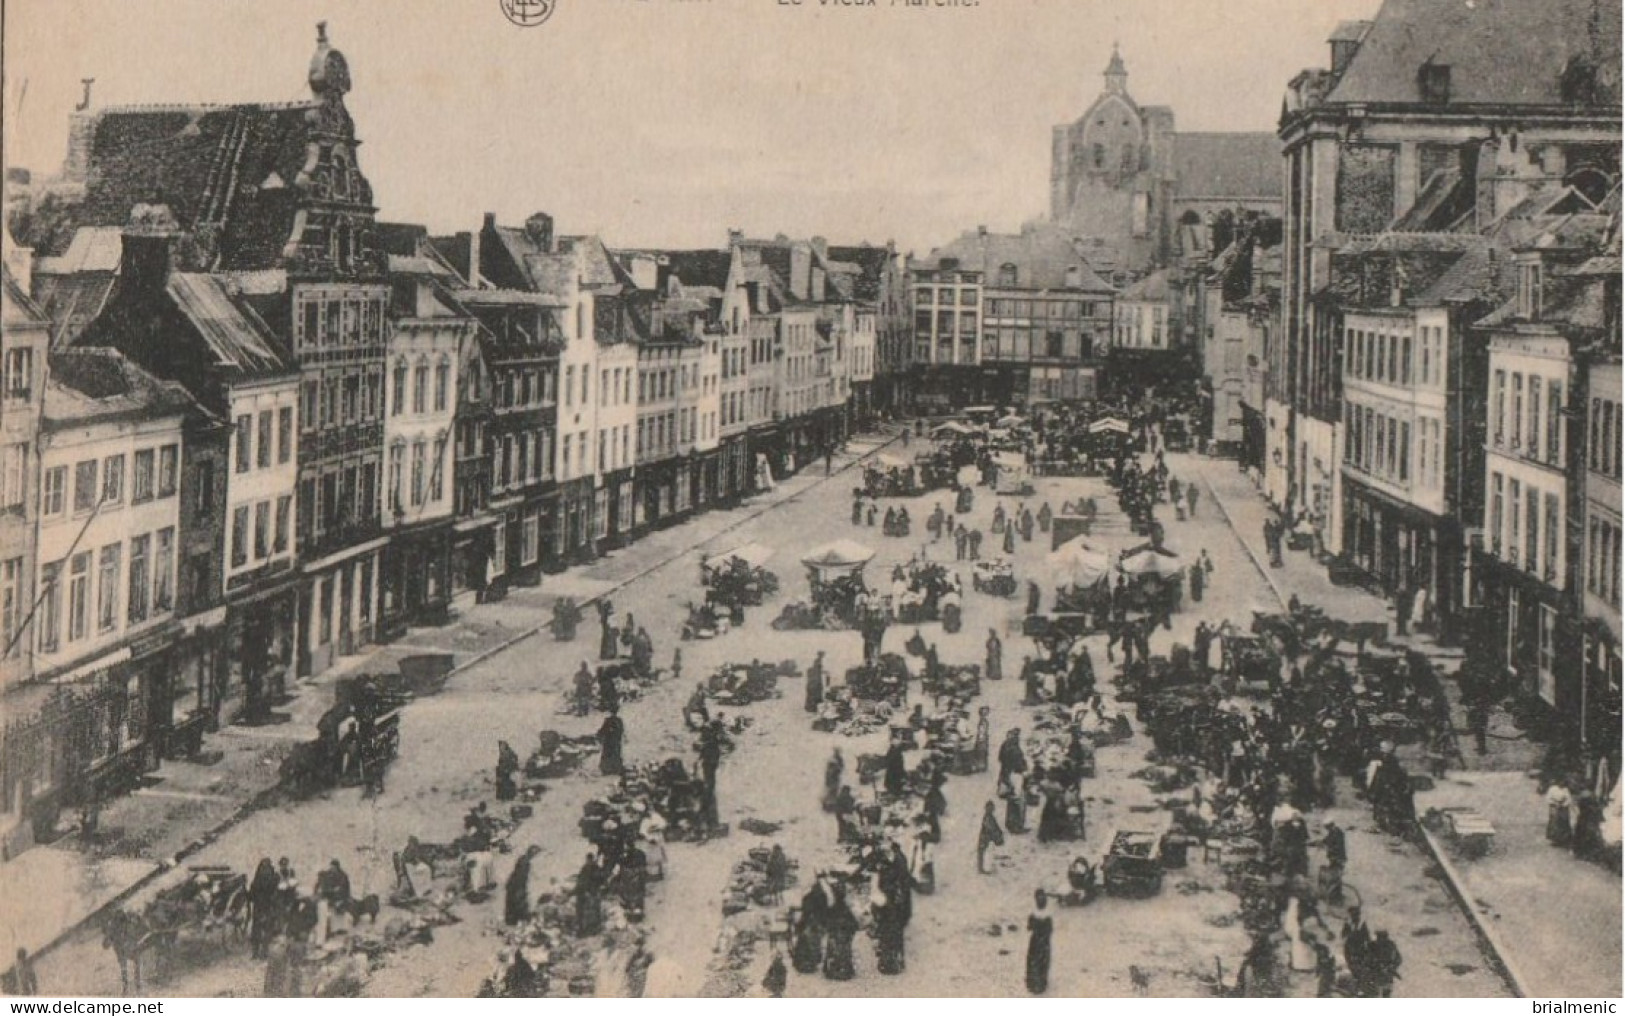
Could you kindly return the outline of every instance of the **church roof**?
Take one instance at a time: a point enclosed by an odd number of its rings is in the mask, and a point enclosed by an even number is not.
[[[1468,104],[1562,104],[1561,78],[1571,58],[1588,58],[1596,68],[1608,104],[1619,105],[1621,5],[1590,0],[1478,0],[1468,3],[1433,0],[1385,0],[1370,30],[1327,101],[1334,103],[1368,102],[1419,103],[1418,71],[1426,63],[1451,67],[1449,102]]]
[[[1273,133],[1179,132],[1173,136],[1172,160],[1179,196],[1185,198],[1207,197],[1280,199],[1281,195],[1281,143]]]

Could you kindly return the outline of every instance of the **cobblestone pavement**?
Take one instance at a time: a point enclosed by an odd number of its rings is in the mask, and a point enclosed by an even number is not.
[[[679,712],[693,681],[723,662],[758,658],[806,663],[821,649],[837,674],[861,656],[855,633],[775,632],[769,624],[785,601],[807,596],[800,554],[829,538],[855,538],[878,549],[871,577],[912,555],[954,563],[951,544],[929,542],[920,524],[907,541],[849,525],[851,474],[826,484],[817,465],[779,490],[770,511],[749,505],[664,530],[592,567],[477,611],[455,626],[412,633],[407,647],[450,648],[467,657],[544,622],[553,592],[626,582],[613,598],[653,635],[658,663],[669,661],[702,554],[750,540],[772,545],[782,592],[735,631],[711,641],[682,643],[684,680],[660,683],[624,709],[629,760],[658,759],[693,751]],[[412,834],[430,842],[452,839],[470,803],[489,796],[497,739],[528,746],[543,728],[571,735],[594,731],[598,720],[561,715],[561,693],[577,665],[595,649],[586,631],[575,645],[529,637],[457,673],[442,694],[415,702],[403,713],[402,752],[381,798],[363,802],[355,791],[254,811],[189,860],[247,868],[262,855],[287,856],[308,876],[333,857],[342,861],[358,892],[385,892],[392,880],[388,855]],[[1032,835],[1012,836],[985,877],[974,872],[974,838],[982,804],[994,797],[992,774],[950,779],[937,893],[917,899],[904,974],[878,976],[868,939],[858,939],[858,979],[846,983],[792,975],[789,995],[998,995],[1023,993],[1024,920],[1034,888],[1061,889],[1072,857],[1101,854],[1112,828],[1153,823],[1161,809],[1139,777],[1149,744],[1138,737],[1099,752],[1099,777],[1088,786],[1089,834],[1082,844],[1037,844]],[[766,948],[733,970],[718,961],[727,944],[720,906],[729,871],[749,848],[780,841],[805,876],[837,857],[833,821],[818,806],[824,760],[838,747],[848,760],[881,749],[885,732],[854,739],[810,731],[798,681],[788,680],[782,697],[744,710],[752,722],[718,776],[720,807],[733,835],[707,846],[671,846],[668,878],[652,888],[647,925],[660,976],[651,975],[651,994],[759,994]],[[1193,854],[1188,868],[1170,873],[1163,893],[1149,900],[1107,900],[1057,913],[1053,995],[1204,995],[1220,972],[1232,973],[1247,944],[1223,870]],[[1370,924],[1393,931],[1407,957],[1400,994],[1492,996],[1504,992],[1422,851],[1371,831],[1365,808],[1346,789],[1338,815],[1350,829],[1350,880],[1365,903]],[[472,994],[499,950],[500,900],[457,905],[458,923],[436,929],[433,944],[392,955],[364,986],[366,994],[456,996]],[[1169,523],[1169,544],[1184,554],[1206,547],[1216,566],[1215,585],[1204,602],[1188,605],[1152,643],[1154,653],[1189,640],[1198,620],[1249,620],[1251,610],[1279,610],[1275,589],[1252,564],[1246,547],[1210,498],[1193,521]],[[586,847],[575,826],[584,801],[609,790],[609,780],[584,774],[557,781],[513,837],[514,847],[541,846],[531,883],[539,892],[558,885],[578,868]],[[988,628],[1003,631],[1007,672],[1017,673],[1029,645],[1019,633],[1020,602],[967,593],[964,630],[951,636],[936,625],[921,626],[948,663],[980,662]],[[118,972],[93,935],[80,932],[40,961],[45,990],[115,991]],[[264,970],[238,949],[178,973],[160,988],[169,995],[258,994]],[[1114,499],[1099,480],[1043,480],[1028,505],[1093,495],[1107,513],[1100,538],[1114,548],[1134,542],[1110,510]],[[983,684],[995,735],[1030,721],[1017,680]],[[1018,578],[1038,578],[1047,537],[1016,547]],[[1210,475],[1232,513],[1244,510],[1226,494],[1223,463],[1178,463],[1175,470]],[[747,817],[780,824],[770,841],[742,830]],[[995,498],[980,487],[973,517],[985,530]],[[922,524],[937,497],[905,502]],[[898,651],[912,628],[889,630],[886,650]],[[1284,985],[1288,994],[1313,993],[1306,974]],[[1090,645],[1105,682],[1103,638]]]

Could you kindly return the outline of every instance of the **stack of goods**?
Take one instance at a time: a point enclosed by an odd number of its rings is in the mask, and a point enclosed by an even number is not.
[[[506,946],[496,969],[482,984],[479,997],[639,997],[650,960],[644,930],[627,922],[613,896],[604,897],[604,920],[601,932],[580,938],[575,933],[575,900],[568,886],[563,892],[541,896],[530,923],[505,933]],[[524,985],[516,984],[511,969],[516,957],[522,958],[529,972]]]
[[[705,790],[703,781],[689,773],[681,759],[671,758],[660,764],[649,764],[629,770],[623,777],[620,791],[608,797],[589,800],[584,806],[580,827],[584,836],[610,854],[613,840],[628,842],[654,827],[659,827],[666,840],[704,842],[714,833],[705,813]]]
[[[587,757],[594,755],[600,750],[596,737],[590,735],[574,737],[569,737],[552,730],[545,730],[540,733],[538,746],[527,759],[525,766],[525,775],[533,779],[557,779],[576,771]]]
[[[780,677],[797,674],[796,665],[790,661],[775,665],[757,661],[749,664],[727,664],[715,671],[708,680],[707,690],[710,698],[724,705],[739,707],[779,697],[778,682]]]
[[[772,848],[759,847],[750,849],[746,857],[735,865],[722,901],[722,911],[725,917],[744,912],[753,907],[773,907],[781,904],[785,890],[795,884],[796,862],[788,858],[781,849],[776,846]]]
[[[874,731],[888,727],[895,710],[890,701],[877,701],[855,698],[845,689],[836,689],[822,704],[813,723],[813,730],[838,733],[850,737],[864,736]]]
[[[936,667],[934,680],[928,673],[923,683],[924,691],[929,695],[940,697],[946,696],[962,701],[980,696],[981,687],[981,664],[940,664]]]
[[[902,657],[888,653],[881,656],[876,664],[863,664],[849,669],[845,676],[845,687],[855,698],[872,701],[890,701],[900,705],[906,694],[906,685],[910,675],[907,664]]]

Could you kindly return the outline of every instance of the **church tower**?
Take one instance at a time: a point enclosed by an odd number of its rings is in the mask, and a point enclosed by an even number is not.
[[[1107,93],[1127,95],[1126,82],[1128,75],[1117,44],[1114,43],[1112,54],[1104,74]]]

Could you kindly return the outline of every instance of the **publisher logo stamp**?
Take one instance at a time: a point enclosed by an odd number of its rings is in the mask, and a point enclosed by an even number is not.
[[[499,0],[501,9],[505,17],[516,26],[525,27],[533,27],[541,25],[549,19],[557,6],[558,0]]]

